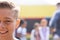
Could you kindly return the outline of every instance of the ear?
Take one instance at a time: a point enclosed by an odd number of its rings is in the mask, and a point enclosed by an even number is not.
[[[16,23],[16,27],[15,28],[17,29],[20,23],[20,19],[17,19]]]

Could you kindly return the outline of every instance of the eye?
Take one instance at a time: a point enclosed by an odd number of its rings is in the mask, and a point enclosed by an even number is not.
[[[8,24],[12,22],[11,20],[7,20],[3,22],[6,24]]]
[[[4,22],[12,22],[8,20],[7,20]]]

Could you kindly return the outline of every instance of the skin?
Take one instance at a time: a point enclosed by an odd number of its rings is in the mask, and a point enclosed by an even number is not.
[[[37,27],[36,26],[35,31],[38,31],[39,29],[39,27]]]
[[[5,8],[0,8],[0,40],[14,40],[12,35],[15,29],[14,27],[16,27],[17,20],[15,19],[14,14],[11,9]]]
[[[39,27],[39,23],[35,23],[34,26],[36,26],[35,30],[38,31]]]
[[[41,21],[41,25],[42,27],[46,27],[48,22],[47,21],[46,19],[42,19]]]

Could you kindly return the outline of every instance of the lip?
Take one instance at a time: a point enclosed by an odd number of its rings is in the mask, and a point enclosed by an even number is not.
[[[5,34],[9,32],[7,31],[3,32],[0,32],[0,34]]]

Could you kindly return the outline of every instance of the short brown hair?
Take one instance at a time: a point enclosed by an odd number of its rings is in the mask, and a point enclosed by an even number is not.
[[[0,8],[7,8],[11,9],[15,7],[10,3],[6,2],[0,2]]]
[[[15,9],[14,11],[14,9],[15,7],[12,2],[8,2],[4,1],[5,2],[0,2],[0,8],[7,8],[13,10],[13,11],[15,14],[14,15],[16,19],[18,16],[18,10]]]

